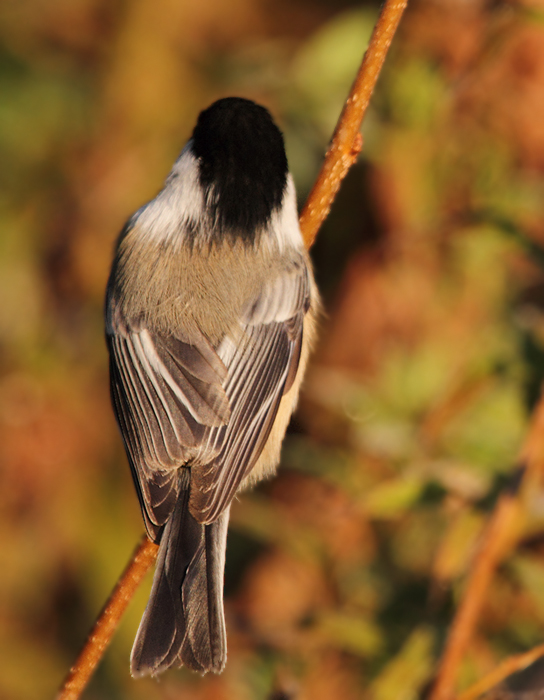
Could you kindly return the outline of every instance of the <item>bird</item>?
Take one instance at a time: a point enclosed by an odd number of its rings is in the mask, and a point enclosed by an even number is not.
[[[227,657],[223,591],[227,530],[231,504],[236,494],[275,473],[285,432],[296,404],[308,357],[315,340],[320,304],[310,260],[299,227],[295,187],[288,167],[282,133],[265,107],[243,97],[226,97],[200,112],[192,135],[175,162],[160,192],[128,219],[117,240],[106,293],[105,316],[112,403],[132,473],[148,537],[159,546],[151,592],[131,651],[130,670],[134,677],[159,674],[171,666],[184,666],[201,673],[223,671]]]

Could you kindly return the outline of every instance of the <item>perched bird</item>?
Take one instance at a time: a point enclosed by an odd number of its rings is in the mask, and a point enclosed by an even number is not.
[[[296,401],[315,330],[318,296],[299,228],[294,185],[288,170],[282,134],[266,109],[248,100],[234,97],[219,100],[201,113],[190,140],[182,151],[159,194],[130,218],[118,239],[106,297],[106,334],[109,351],[112,401],[132,471],[148,536],[160,545],[151,594],[131,654],[132,675],[158,674],[173,665],[183,665],[200,672],[222,672],[226,662],[226,637],[223,604],[223,586],[227,529],[231,502],[236,493],[273,472],[279,460],[281,444]]]

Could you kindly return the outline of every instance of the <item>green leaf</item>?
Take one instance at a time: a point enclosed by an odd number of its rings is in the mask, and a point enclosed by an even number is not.
[[[434,641],[433,631],[426,627],[420,627],[412,633],[400,651],[385,667],[373,683],[371,687],[371,695],[374,700],[411,700],[417,698],[420,690],[432,671],[434,662],[432,652]]]
[[[424,482],[420,479],[416,477],[402,477],[381,484],[371,490],[366,496],[363,501],[363,507],[368,514],[376,518],[393,518],[407,511],[419,498],[424,487]]]
[[[513,571],[517,579],[535,603],[541,617],[544,619],[544,564],[532,558],[524,556],[516,556],[509,564],[509,568]]]
[[[382,634],[378,626],[364,618],[346,613],[328,612],[320,616],[317,623],[317,632],[328,642],[341,649],[364,657],[373,656],[380,652],[383,646]]]

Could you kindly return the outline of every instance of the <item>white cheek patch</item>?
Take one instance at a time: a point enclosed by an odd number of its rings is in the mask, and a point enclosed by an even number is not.
[[[275,242],[281,251],[287,247],[294,247],[300,249],[304,247],[302,236],[300,230],[295,187],[291,174],[289,173],[287,179],[287,184],[281,208],[273,213],[269,229],[270,233],[275,238]]]
[[[165,242],[174,236],[184,238],[187,229],[193,228],[195,223],[202,221],[205,204],[202,189],[199,182],[199,173],[198,162],[191,150],[191,141],[189,141],[175,163],[163,189],[156,197],[138,211],[135,216],[139,228],[148,240],[155,242]]]

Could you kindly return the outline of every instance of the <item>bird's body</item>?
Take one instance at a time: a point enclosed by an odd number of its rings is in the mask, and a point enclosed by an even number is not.
[[[155,674],[177,663],[202,672],[222,670],[227,657],[222,595],[227,527],[230,505],[236,492],[272,472],[279,461],[281,443],[297,398],[314,333],[318,299],[308,258],[299,231],[294,187],[287,169],[281,134],[264,108],[236,97],[219,101],[202,113],[191,139],[171,171],[163,190],[129,220],[119,239],[107,291],[106,332],[110,356],[112,398],[135,481],[148,534],[160,547],[152,592],[134,644],[131,661],[133,675]]]

